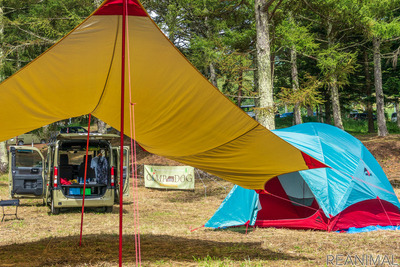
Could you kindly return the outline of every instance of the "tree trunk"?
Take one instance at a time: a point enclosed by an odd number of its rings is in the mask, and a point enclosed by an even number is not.
[[[396,113],[396,119],[397,117],[396,123],[398,128],[400,128],[400,118],[399,120],[400,115],[399,117],[400,109],[399,111],[400,106],[399,101],[400,99],[396,99],[395,105]]]
[[[374,78],[375,84],[376,100],[377,118],[378,132],[378,136],[384,137],[388,135],[388,131],[386,125],[386,120],[384,112],[384,97],[382,83],[381,59],[380,48],[380,44],[381,42],[379,38],[375,37],[373,38],[374,58]]]
[[[8,157],[7,152],[6,141],[2,141],[4,142],[0,142],[0,174],[6,172],[8,167]]]
[[[341,117],[340,103],[339,96],[339,90],[337,82],[337,76],[333,75],[329,84],[329,90],[331,94],[332,109],[334,125],[339,128],[343,130],[344,129]],[[327,38],[329,47],[333,46],[332,35],[331,37],[332,32],[332,28],[333,26],[331,21],[328,21]]]
[[[210,74],[210,81],[216,88],[217,86],[217,81],[216,74],[214,66],[214,64],[212,63],[209,64]]]
[[[256,117],[259,122],[268,129],[275,129],[274,107],[273,96],[273,82],[271,66],[271,61],[269,27],[269,16],[267,8],[265,6],[265,1],[259,0],[255,0],[255,9],[256,31],[257,40],[256,44],[257,54],[258,83],[259,93],[259,108],[256,109]]]
[[[323,123],[325,122],[323,112],[323,107],[322,109],[323,105],[321,103],[318,107],[317,105],[317,111],[318,121],[321,121],[319,122]]]
[[[325,93],[325,103],[324,101],[325,109],[325,115],[326,123],[328,124],[332,124],[332,115],[331,106],[331,102],[329,98],[329,93]]]
[[[337,84],[337,81],[336,76],[333,80],[333,82],[330,86],[331,96],[332,108],[334,123],[335,126],[343,130],[344,129],[341,116],[340,102],[339,99],[339,92]]]
[[[97,118],[97,122],[98,132],[99,133],[105,134],[107,132],[106,127],[106,123],[101,120]]]
[[[3,44],[4,36],[4,22],[3,5],[3,1],[0,1],[0,43]],[[0,81],[1,83],[4,79],[3,70],[4,66],[3,61],[3,56],[4,52],[3,49],[3,45],[0,45]]]
[[[371,85],[371,80],[369,67],[368,56],[367,50],[364,50],[364,62],[365,76],[366,82],[365,80],[367,99],[367,103],[368,123],[368,132],[370,133],[374,133],[374,126],[373,113],[373,109],[371,101],[372,96]]]
[[[312,106],[307,106],[307,116],[310,117],[314,116],[314,111]]]
[[[5,173],[8,167],[8,158],[6,145],[6,141],[2,141],[4,142],[0,142],[0,173]],[[3,37],[4,31],[3,8],[2,3],[3,2],[0,2],[0,42],[3,43],[4,35]],[[4,66],[2,61],[3,57],[2,58],[3,54],[2,46],[0,46],[0,68],[4,68],[2,67]],[[0,82],[4,81],[3,71],[4,70],[0,69]]]
[[[253,66],[254,70],[253,75],[254,82],[253,80],[254,87],[253,91],[256,95],[259,92],[258,87],[258,78],[257,61],[257,56],[255,52],[253,55],[252,53],[253,59]],[[258,107],[259,107],[259,98],[255,98],[254,101],[255,106]]]
[[[243,76],[243,72],[241,69],[239,72],[239,78],[238,95],[237,104],[240,108],[241,107],[242,97],[242,86]]]
[[[294,45],[293,44],[290,50],[291,56],[291,69],[292,87],[294,92],[296,92],[299,88],[298,72],[297,63],[297,53],[296,49]],[[302,120],[300,106],[297,102],[294,106],[294,124],[297,125],[302,123]]]
[[[94,4],[97,9],[103,1],[104,0],[94,0]]]

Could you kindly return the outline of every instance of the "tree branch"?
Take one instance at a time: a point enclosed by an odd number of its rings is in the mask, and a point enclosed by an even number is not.
[[[245,96],[240,96],[241,99],[242,98],[254,99],[258,99],[261,97],[257,96],[255,97]],[[238,98],[239,96],[235,95],[223,94],[228,97]]]
[[[302,0],[313,12],[326,19],[327,21],[328,19],[328,17],[327,17],[313,8],[306,0]]]
[[[382,41],[383,42],[388,42],[395,41],[400,39],[400,36],[390,39]]]
[[[264,12],[268,12],[269,7],[270,7],[275,0],[270,0],[262,7],[262,11]]]
[[[319,38],[315,38],[315,40],[321,42],[326,43],[330,43],[326,40],[320,39]]]
[[[307,57],[314,60],[318,61],[318,58],[304,53],[299,51],[296,51],[301,55]]]
[[[35,37],[42,40],[52,44],[56,43],[56,41],[49,39],[45,37],[43,37],[35,33],[28,30],[26,30],[18,26],[17,24],[13,23],[12,23],[15,27],[22,31]]]
[[[360,43],[356,43],[352,45],[351,45],[341,48],[336,49],[339,51],[342,51],[352,47],[361,46],[368,42],[368,40],[366,40]]]
[[[302,15],[298,15],[299,17],[300,18],[301,18],[308,21],[312,22],[316,24],[323,24],[321,22],[308,18]]]
[[[270,19],[272,19],[278,7],[279,7],[283,0],[279,0],[279,1],[276,5],[274,9],[271,13],[270,15]]]

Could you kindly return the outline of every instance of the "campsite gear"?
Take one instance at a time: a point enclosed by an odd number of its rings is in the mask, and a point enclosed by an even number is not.
[[[72,184],[71,181],[69,181],[63,178],[60,178],[60,181],[61,185],[68,185]]]
[[[69,188],[69,195],[81,195],[81,193],[80,188]]]
[[[85,195],[87,196],[91,195],[91,188],[85,188]],[[80,195],[84,195],[83,194],[84,189],[82,188],[80,188]]]
[[[17,215],[18,207],[20,203],[19,199],[14,199],[12,200],[2,200],[0,201],[0,205],[2,208],[3,214],[1,222],[3,222],[5,217],[5,216],[9,216],[11,215],[15,216],[16,219],[19,219]],[[11,206],[16,206],[15,213],[6,213],[4,207],[8,207]]]
[[[330,167],[296,172],[280,175],[268,181],[263,190],[256,191],[234,186],[213,216],[204,226],[215,228],[243,225],[247,224],[261,227],[280,227],[302,229],[315,229],[332,231],[346,229],[353,227],[359,228],[374,225],[386,226],[400,224],[400,204],[391,185],[382,169],[372,155],[359,140],[336,127],[319,123],[306,123],[285,129],[275,130],[274,133]]]

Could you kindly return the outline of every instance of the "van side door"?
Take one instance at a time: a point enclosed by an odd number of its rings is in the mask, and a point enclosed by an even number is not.
[[[125,196],[129,196],[129,185],[130,173],[129,169],[130,155],[130,147],[128,146],[124,146],[123,173],[123,195]],[[117,193],[119,189],[120,163],[120,147],[113,147],[112,150],[114,167],[117,171],[115,175],[118,181],[117,189]]]
[[[124,159],[123,172],[124,178],[123,176],[124,182],[124,190],[123,192],[124,196],[129,196],[129,187],[130,189],[129,182],[131,177],[130,176],[130,167],[129,169],[130,163],[130,147],[128,146],[124,146]]]
[[[10,196],[13,198],[42,198],[44,191],[44,158],[41,152],[36,147],[18,146],[10,146],[10,155],[9,182]]]

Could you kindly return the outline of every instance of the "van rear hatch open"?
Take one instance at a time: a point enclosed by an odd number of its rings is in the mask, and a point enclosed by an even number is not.
[[[58,147],[58,161],[56,165],[58,169],[59,179],[59,184],[65,197],[80,199],[83,195],[83,184],[86,171],[86,191],[85,195],[89,198],[95,198],[103,196],[108,188],[111,188],[111,149],[109,139],[114,137],[110,135],[101,136],[105,138],[104,139],[97,136],[93,139],[89,138],[89,146],[87,160],[86,159],[86,138],[79,134],[66,134],[65,136],[61,136]]]

